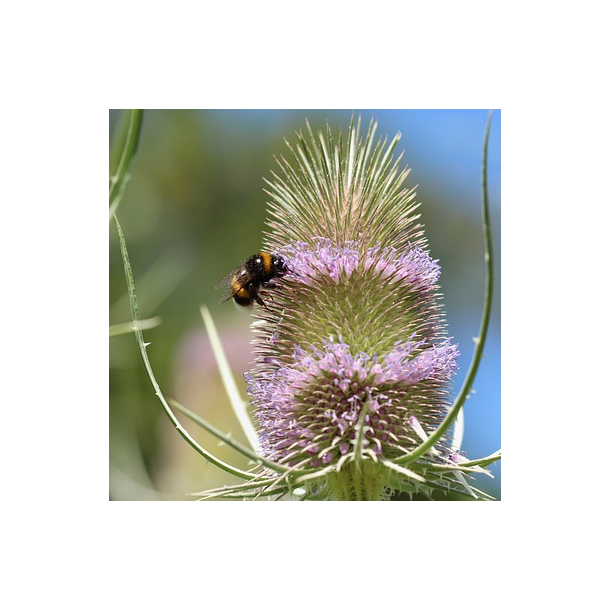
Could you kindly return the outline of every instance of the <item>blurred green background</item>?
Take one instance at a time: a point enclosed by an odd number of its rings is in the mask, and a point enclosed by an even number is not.
[[[266,217],[266,197],[263,179],[277,169],[274,157],[287,153],[284,137],[294,142],[294,134],[309,120],[314,129],[329,125],[346,130],[353,112],[360,115],[366,128],[372,116],[378,121],[377,136],[403,134],[397,152],[404,151],[404,162],[412,169],[407,186],[419,184],[417,191],[432,257],[440,259],[449,333],[460,345],[460,372],[454,384],[457,393],[473,352],[472,338],[478,333],[483,297],[484,274],[480,186],[482,142],[487,110],[146,110],[132,176],[118,212],[127,243],[136,285],[141,318],[160,316],[162,324],[144,332],[151,364],[163,391],[220,428],[245,442],[225,396],[199,313],[200,304],[207,304],[217,325],[234,374],[245,397],[243,377],[251,362],[249,316],[228,303],[219,304],[221,293],[214,288],[218,280],[249,255],[259,250]],[[187,499],[189,493],[238,481],[203,460],[177,433],[164,414],[147,377],[132,333],[110,339],[109,434],[109,491],[111,500]],[[483,457],[500,448],[500,154],[501,112],[495,111],[490,140],[489,183],[496,256],[496,287],[492,324],[484,359],[475,386],[477,392],[465,404],[466,432],[463,447],[469,458]],[[126,285],[115,226],[110,222],[110,325],[130,321]],[[204,447],[237,467],[247,468],[246,460],[182,417],[181,422]],[[495,479],[478,478],[475,485],[500,498],[501,466],[491,466]],[[109,111],[110,140],[122,111]]]

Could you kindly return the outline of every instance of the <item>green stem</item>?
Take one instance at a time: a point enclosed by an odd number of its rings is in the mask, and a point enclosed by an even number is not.
[[[492,115],[490,110],[488,117],[484,135],[482,169],[482,199],[486,273],[486,281],[483,311],[479,335],[474,339],[475,348],[471,364],[460,392],[443,422],[429,437],[426,441],[408,455],[394,461],[400,464],[407,464],[427,453],[448,431],[456,418],[471,390],[482,357],[490,320],[494,281],[492,236],[487,187],[487,166],[488,144]]]

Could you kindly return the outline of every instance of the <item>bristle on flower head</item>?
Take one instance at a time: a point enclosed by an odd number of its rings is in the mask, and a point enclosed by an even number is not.
[[[268,249],[274,250],[289,242],[307,241],[315,236],[327,238],[336,244],[357,243],[364,249],[391,245],[401,251],[408,243],[423,245],[425,240],[416,210],[420,204],[415,202],[415,191],[402,188],[410,170],[400,168],[401,154],[395,159],[392,154],[401,137],[398,133],[388,146],[386,141],[375,141],[376,123],[372,122],[366,135],[362,138],[359,121],[350,125],[345,143],[340,132],[336,142],[328,124],[325,133],[315,134],[307,123],[309,140],[301,133],[297,133],[297,144],[293,146],[287,142],[292,157],[293,165],[282,156],[278,161],[283,177],[274,173],[267,192],[273,198],[269,204],[272,217],[268,223],[272,231],[264,239]]]

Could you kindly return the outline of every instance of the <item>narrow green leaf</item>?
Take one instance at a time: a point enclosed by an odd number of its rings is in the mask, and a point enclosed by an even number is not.
[[[205,420],[182,405],[173,399],[169,399],[169,403],[207,431],[226,444],[245,456],[258,463],[278,472],[286,472],[292,469],[287,467],[265,459],[256,454],[255,452],[236,441],[230,436],[224,433]]]
[[[479,334],[475,341],[475,348],[470,366],[461,390],[443,422],[420,446],[405,457],[399,458],[396,462],[402,464],[407,464],[425,454],[440,440],[454,422],[466,399],[471,390],[482,357],[490,320],[494,280],[492,236],[487,187],[487,164],[488,144],[492,115],[491,110],[488,117],[484,135],[482,169],[482,208],[485,252],[486,274],[486,283],[482,319]]]
[[[255,475],[235,468],[223,462],[201,447],[180,424],[168,404],[157,382],[147,355],[146,344],[143,338],[133,276],[130,264],[125,239],[118,218],[113,215],[118,235],[129,294],[132,318],[134,323],[136,340],[148,375],[156,395],[161,403],[165,413],[181,436],[201,455],[210,462],[229,473],[244,479],[254,479]]]
[[[117,210],[130,177],[131,168],[135,157],[139,141],[143,116],[143,110],[128,110],[123,113],[122,121],[117,130],[118,134],[116,139],[112,146],[110,158],[110,180],[109,189],[110,219],[112,219]]]
[[[124,334],[135,332],[136,328],[134,321],[109,326],[109,336],[113,337]],[[159,316],[139,321],[139,326],[141,330],[153,328],[161,324],[161,319]]]
[[[210,339],[210,343],[218,366],[222,381],[234,412],[252,448],[258,453],[259,447],[258,436],[247,412],[246,403],[242,398],[238,389],[212,318],[206,306],[201,306],[200,311]]]

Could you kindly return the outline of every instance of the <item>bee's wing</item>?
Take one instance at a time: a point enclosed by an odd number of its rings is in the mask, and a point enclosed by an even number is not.
[[[221,300],[221,303],[229,300],[234,297],[237,292],[247,285],[248,281],[248,277],[246,272],[242,266],[238,266],[232,271],[221,279],[216,285],[215,289],[224,289],[225,292]]]

